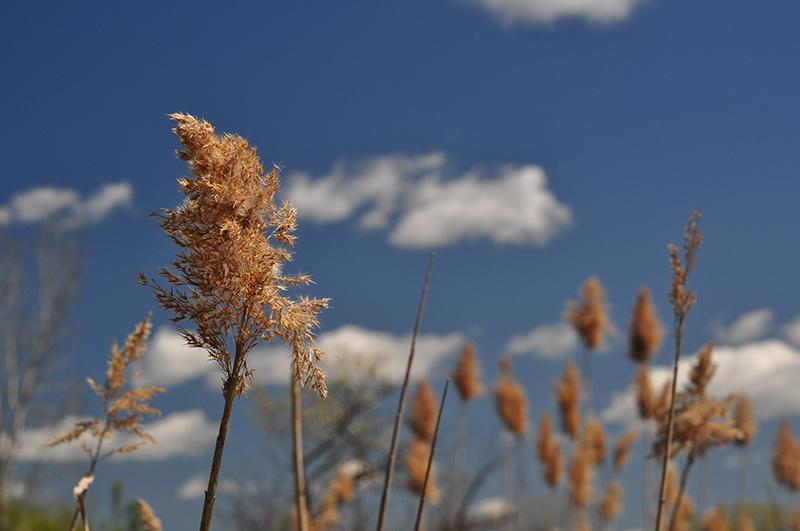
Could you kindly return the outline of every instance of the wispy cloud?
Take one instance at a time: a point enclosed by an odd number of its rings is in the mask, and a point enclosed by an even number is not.
[[[608,24],[622,21],[630,17],[636,7],[641,4],[641,0],[468,0],[485,9],[501,22],[505,24],[544,24],[551,23],[561,18],[581,18],[591,23]]]
[[[129,183],[108,183],[94,193],[84,198],[75,190],[66,188],[48,187],[36,188],[15,194],[5,205],[0,205],[0,226],[16,224],[33,224],[53,221],[63,228],[72,229],[99,222],[117,209],[130,205],[133,195],[133,189]]]
[[[767,308],[761,308],[742,314],[727,326],[717,326],[715,330],[715,335],[718,341],[723,343],[738,344],[758,339],[766,335],[772,327],[773,321],[773,313],[771,309]]]
[[[722,397],[735,392],[745,392],[752,401],[754,414],[760,419],[764,420],[800,414],[800,388],[796,384],[800,376],[800,350],[780,340],[768,340],[751,342],[737,346],[721,346],[714,349],[713,358],[718,367],[709,389],[710,396]],[[627,424],[636,424],[638,416],[635,401],[635,389],[630,385],[625,391],[615,393],[602,415],[603,421]],[[652,368],[651,375],[655,388],[659,389],[671,376],[671,366],[657,366]],[[680,359],[678,385],[683,386],[687,380],[690,367],[696,362],[696,355]]]
[[[459,176],[445,179],[447,159],[443,153],[435,152],[417,156],[387,155],[353,163],[338,162],[327,174],[313,178],[303,173],[289,174],[285,197],[297,207],[300,217],[320,223],[338,222],[357,216],[359,228],[366,231],[387,230],[389,242],[398,247],[407,248],[443,247],[467,240],[488,239],[496,244],[543,245],[572,223],[572,211],[557,199],[549,188],[544,170],[534,165],[500,167],[489,176],[485,171],[473,169]]]
[[[800,347],[800,314],[791,320],[782,327],[781,331],[783,336],[790,342],[794,345]]]
[[[323,367],[331,373],[358,368],[370,367],[375,371],[375,375],[392,383],[401,383],[404,374],[407,353],[411,339],[410,334],[399,334],[370,330],[354,325],[344,325],[334,330],[320,334],[318,338],[318,345],[325,353]],[[141,384],[173,386],[197,378],[203,378],[211,388],[218,389],[221,385],[220,373],[216,363],[210,362],[202,351],[186,346],[182,337],[173,328],[162,326],[156,331],[150,348],[143,358]],[[418,355],[412,370],[412,378],[416,379],[431,374],[446,359],[458,352],[466,339],[462,333],[444,334],[423,334],[418,337],[417,344]],[[290,367],[290,348],[280,345],[271,345],[255,349],[248,354],[249,366],[253,368],[256,381],[261,384],[282,385],[289,383]]]
[[[200,498],[204,496],[208,481],[208,476],[203,474],[195,474],[186,479],[180,486],[177,492],[178,499],[183,500],[190,500]],[[251,481],[240,482],[228,478],[224,478],[219,480],[217,487],[217,494],[225,496],[256,490],[257,486],[255,482]]]
[[[540,325],[527,333],[513,336],[505,349],[511,354],[533,354],[537,357],[548,360],[560,360],[575,350],[578,345],[578,338],[573,328],[564,322]]]
[[[489,497],[478,502],[468,511],[467,518],[467,522],[471,525],[477,527],[500,523],[511,516],[514,512],[513,504],[506,499],[501,497]]]
[[[135,452],[112,455],[112,460],[155,461],[198,455],[210,446],[217,434],[217,426],[212,423],[200,409],[174,412],[160,419],[145,425],[145,431],[154,437],[156,443],[143,446]],[[46,447],[49,442],[69,431],[77,421],[86,419],[68,415],[56,424],[27,429],[21,434],[18,446],[20,460],[42,460],[62,462],[82,461],[88,458],[77,442],[61,445],[51,448]],[[104,444],[108,448],[125,446],[135,441],[131,436],[116,432]]]

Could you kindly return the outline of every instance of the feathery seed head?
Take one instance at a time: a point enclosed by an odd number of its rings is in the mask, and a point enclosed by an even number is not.
[[[702,243],[702,235],[699,229],[699,222],[701,218],[701,212],[697,209],[692,215],[684,232],[682,254],[676,245],[670,244],[668,248],[670,263],[673,273],[668,299],[673,308],[673,312],[678,323],[682,323],[686,315],[696,302],[696,294],[687,288],[688,278],[696,263],[696,255]]]
[[[151,506],[143,499],[140,498],[136,500],[137,507],[141,521],[145,531],[162,531],[162,526],[160,521],[156,516]]]
[[[772,461],[773,473],[777,481],[784,486],[792,491],[796,491],[800,490],[800,447],[793,437],[789,423],[787,421],[783,421],[780,426],[773,450],[773,457]]]
[[[649,365],[643,362],[639,367],[636,379],[636,384],[637,402],[640,418],[646,420],[653,418],[656,411],[656,399],[649,373]]]
[[[728,531],[728,527],[727,514],[725,508],[722,504],[718,504],[709,511],[703,519],[701,527],[703,531]]]
[[[660,346],[663,336],[663,328],[651,299],[650,290],[643,287],[639,292],[634,307],[630,333],[629,356],[638,363],[647,363]]]
[[[481,380],[481,372],[476,353],[476,348],[474,343],[466,343],[453,374],[453,379],[460,396],[463,401],[470,401],[482,393],[483,387]]]
[[[607,489],[598,506],[598,513],[601,519],[605,522],[610,522],[616,519],[620,513],[622,508],[622,500],[623,490],[622,485],[618,480],[614,480],[608,485]]]
[[[696,361],[691,369],[687,386],[687,392],[700,398],[704,397],[708,386],[716,370],[716,365],[712,359],[714,343],[709,342],[698,352]]]
[[[430,444],[426,441],[413,436],[406,453],[405,462],[408,479],[408,488],[417,495],[421,495],[425,484],[425,478],[430,452]],[[439,501],[441,494],[436,484],[436,472],[435,463],[432,463],[430,474],[425,494],[425,498],[435,505]]]
[[[585,508],[588,504],[592,495],[593,467],[592,468],[593,455],[589,445],[582,441],[578,444],[574,445],[573,454],[568,473],[569,485],[569,496],[572,503],[579,508]]]
[[[500,363],[501,367],[501,373],[495,386],[495,404],[498,415],[507,429],[517,438],[522,438],[527,427],[527,398],[524,390],[516,381],[511,374],[510,363],[507,359],[503,358]]]
[[[611,329],[608,319],[608,313],[602,285],[596,277],[590,277],[583,285],[581,289],[581,301],[570,303],[567,309],[567,317],[588,349],[593,350],[602,345],[604,338]]]
[[[617,441],[614,449],[613,468],[615,473],[619,473],[623,466],[626,464],[630,457],[630,450],[632,446],[638,438],[638,433],[634,430],[629,430],[620,437]]]
[[[587,423],[586,428],[586,432],[584,442],[587,446],[591,456],[591,461],[594,466],[603,463],[605,460],[606,449],[605,434],[601,423],[595,418],[590,418]]]
[[[748,445],[754,438],[758,429],[758,425],[753,415],[751,403],[748,397],[744,395],[738,395],[736,398],[736,405],[734,415],[735,423],[737,427],[742,433],[742,439],[736,443],[740,446]]]
[[[556,396],[559,407],[562,425],[562,430],[574,440],[577,436],[581,424],[580,413],[580,390],[581,384],[579,374],[575,366],[572,362],[569,361],[565,364],[563,377],[562,381],[556,383]]]
[[[422,380],[417,387],[417,391],[412,399],[411,406],[411,416],[409,420],[409,425],[416,437],[428,442],[432,440],[434,434],[436,422],[436,399],[433,390],[427,380]]]

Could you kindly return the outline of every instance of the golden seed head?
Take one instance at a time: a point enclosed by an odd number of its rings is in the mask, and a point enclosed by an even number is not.
[[[511,374],[510,363],[504,358],[501,362],[501,373],[495,386],[495,404],[498,415],[507,429],[516,437],[521,438],[524,434],[527,427],[527,399],[525,391],[516,381]]]
[[[658,317],[656,309],[652,302],[649,289],[643,288],[639,291],[634,307],[630,333],[629,356],[638,363],[644,363],[648,362],[660,346],[664,334],[663,327]]]
[[[409,445],[405,459],[406,470],[408,477],[408,488],[417,495],[421,495],[425,484],[425,478],[430,452],[430,443],[414,436]],[[432,463],[430,475],[425,493],[425,498],[433,504],[437,504],[440,498],[441,494],[436,484],[436,472],[435,463]]]
[[[416,437],[426,441],[431,441],[434,435],[436,423],[436,399],[433,390],[427,380],[422,380],[419,384],[416,392],[411,401],[411,416],[409,421],[409,425]]]
[[[135,501],[139,512],[140,518],[145,531],[162,531],[162,526],[160,521],[156,516],[151,506],[143,499],[140,498]]]
[[[567,309],[567,317],[588,349],[593,350],[602,345],[604,338],[611,330],[611,326],[608,320],[608,313],[604,296],[604,290],[599,280],[595,277],[590,277],[583,285],[581,289],[581,300],[570,304]]]
[[[621,512],[622,506],[623,489],[621,483],[617,480],[613,480],[608,486],[604,495],[600,501],[598,507],[598,513],[601,519],[605,522],[610,522],[616,519]]]
[[[453,375],[453,379],[460,396],[463,401],[470,401],[482,393],[483,387],[481,380],[481,372],[476,353],[476,348],[474,343],[467,343],[464,348],[455,368]]]
[[[636,379],[636,383],[637,401],[640,418],[647,420],[653,418],[656,412],[657,404],[649,372],[649,366],[643,362],[639,367]]]
[[[562,430],[574,440],[576,439],[581,425],[580,412],[580,401],[581,383],[579,374],[575,366],[572,362],[569,361],[565,364],[563,377],[562,381],[556,383],[556,396],[560,413],[562,426]]]
[[[619,473],[623,466],[626,464],[630,457],[630,450],[632,446],[638,438],[638,433],[634,430],[629,430],[620,437],[617,441],[614,449],[613,468],[616,473]]]

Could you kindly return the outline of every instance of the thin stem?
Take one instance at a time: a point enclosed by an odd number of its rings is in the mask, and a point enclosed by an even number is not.
[[[683,328],[684,316],[682,312],[676,313],[675,338],[675,353],[673,363],[673,375],[671,385],[671,392],[666,441],[662,463],[662,472],[661,477],[655,530],[660,531],[663,515],[663,510],[666,499],[666,480],[668,465],[671,454],[672,439],[674,430],[674,415],[678,373],[678,366],[681,355],[683,338]]]
[[[459,401],[459,409],[456,421],[456,445],[454,455],[454,464],[450,494],[450,506],[449,528],[453,529],[456,522],[458,507],[458,500],[460,496],[461,488],[461,477],[464,464],[464,455],[466,444],[466,427],[467,421],[466,414],[467,410],[466,407],[467,401],[463,399]]]
[[[502,472],[502,498],[507,501],[511,498],[512,486],[511,487],[512,480],[510,466],[511,468],[511,449],[510,447],[511,443],[506,436],[502,436],[502,453],[503,457]],[[512,518],[506,519],[504,527],[505,531],[511,531],[513,525]]]
[[[527,529],[527,502],[526,498],[527,490],[525,479],[525,454],[523,450],[524,440],[521,436],[516,442],[517,466],[516,474],[517,476],[517,507],[517,528],[521,531]]]
[[[211,527],[211,523],[216,491],[221,465],[232,409],[235,399],[235,391],[236,387],[235,376],[231,376],[226,381],[223,387],[224,402],[224,406],[215,447],[207,488],[205,492],[204,502],[200,526],[200,531],[209,531]]]
[[[680,511],[680,507],[683,502],[684,494],[688,480],[688,477],[691,467],[695,460],[695,454],[691,450],[687,457],[687,460],[681,475],[680,485],[675,504],[670,521],[669,530],[675,529],[676,521],[678,515]]]
[[[382,492],[377,527],[377,531],[383,531],[385,522],[397,453],[397,446],[401,421],[403,414],[412,365],[415,352],[416,342],[423,316],[434,262],[437,250],[433,250],[430,255],[418,307],[408,360],[403,383],[401,389],[393,429],[389,455],[387,461],[385,478]]]
[[[582,370],[583,401],[583,416],[584,428],[589,417],[591,415],[592,403],[591,375],[592,371],[592,356],[591,351],[588,347],[584,349]]]
[[[293,374],[291,388],[292,427],[293,443],[293,457],[295,484],[295,495],[298,526],[298,531],[305,531],[309,530],[306,497],[305,477],[302,442],[302,401],[300,382]]]
[[[455,530],[459,530],[466,529],[466,517],[468,510],[481,487],[489,476],[503,461],[503,455],[500,455],[483,465],[470,483],[460,504]]]
[[[741,506],[744,506],[746,500],[747,492],[746,486],[747,484],[747,445],[740,447],[740,458],[738,482],[739,482],[739,501]]]
[[[435,429],[431,443],[425,476],[420,494],[415,526],[415,531],[419,531],[424,507],[424,503],[426,496],[436,446],[440,424],[449,385],[449,378],[445,383],[438,411]]]

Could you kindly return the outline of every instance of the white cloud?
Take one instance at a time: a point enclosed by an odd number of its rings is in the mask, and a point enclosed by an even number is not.
[[[505,349],[511,354],[523,354],[532,353],[540,358],[548,360],[559,360],[575,350],[578,345],[578,338],[573,328],[565,323],[558,323],[541,325],[525,334],[513,336]]]
[[[0,225],[21,224],[31,224],[52,221],[59,222],[62,227],[70,229],[98,222],[118,208],[130,205],[133,195],[132,185],[123,182],[107,184],[83,200],[75,190],[65,188],[47,187],[36,188],[14,195],[7,205],[0,206]]]
[[[641,0],[471,0],[471,2],[480,6],[487,10],[504,24],[524,23],[531,24],[551,23],[558,19],[567,17],[582,18],[591,23],[611,23],[623,21],[630,16]]]
[[[186,479],[180,486],[177,493],[178,500],[191,500],[203,497],[208,483],[208,475],[196,474]],[[257,488],[256,484],[251,481],[239,482],[226,478],[218,480],[217,489],[217,495],[233,495],[245,491],[251,491]]]
[[[718,367],[709,389],[709,395],[720,397],[736,392],[745,393],[751,400],[755,417],[765,420],[800,414],[800,386],[795,385],[800,377],[800,350],[780,340],[764,340],[733,346],[721,346],[714,349],[713,359]],[[603,421],[633,425],[638,421],[634,387],[628,386],[626,390],[614,394],[610,403],[602,414]],[[659,390],[671,376],[671,367],[657,366],[652,368],[651,375],[655,389]],[[683,386],[687,380],[690,368],[696,360],[696,355],[683,357],[679,365],[678,385]]]
[[[406,248],[422,248],[451,245],[466,240],[485,238],[497,244],[526,244],[543,245],[573,222],[571,211],[549,190],[546,176],[542,169],[535,165],[502,167],[490,178],[477,168],[454,178],[444,179],[447,160],[444,154],[435,152],[418,156],[382,156],[355,164],[339,163],[327,174],[315,179],[301,173],[290,174],[287,180],[286,198],[297,207],[300,217],[321,223],[341,221],[360,214],[359,225],[362,230],[389,230],[389,241],[396,246]]]
[[[211,423],[202,410],[187,410],[173,413],[145,425],[145,431],[155,437],[156,443],[147,445],[132,453],[114,455],[111,460],[140,461],[156,461],[197,455],[203,452],[210,446],[217,434],[217,426]],[[26,429],[21,436],[19,446],[19,456],[21,460],[43,460],[61,462],[83,461],[87,459],[86,453],[80,447],[79,441],[48,448],[47,444],[54,439],[70,431],[76,422],[85,419],[73,416],[67,416],[54,425]],[[108,448],[119,447],[131,444],[134,439],[129,435],[116,433],[103,445]]]
[[[509,501],[501,497],[492,497],[481,500],[468,510],[467,521],[470,525],[486,525],[499,523],[510,517],[513,513],[513,506]]]
[[[366,367],[374,367],[376,375],[394,383],[401,383],[404,373],[411,336],[371,330],[353,325],[344,325],[334,330],[321,333],[318,338],[318,345],[325,353],[323,366],[329,373]],[[202,376],[211,388],[218,389],[222,383],[218,365],[209,361],[203,351],[186,346],[181,336],[173,329],[163,326],[156,331],[150,347],[139,368],[142,374],[140,384],[173,386]],[[421,334],[417,340],[417,351],[412,369],[412,378],[417,379],[431,374],[442,361],[459,351],[465,340],[461,333],[439,334]],[[248,355],[248,363],[255,371],[255,379],[258,383],[283,385],[289,382],[290,349],[283,345],[269,345],[252,350]]]
[[[790,342],[796,346],[800,347],[800,314],[790,321],[783,326],[781,331],[784,337]]]
[[[736,344],[742,343],[760,338],[767,334],[772,327],[773,313],[771,309],[767,308],[762,308],[742,314],[726,327],[720,325],[715,331],[715,335],[720,342]]]

